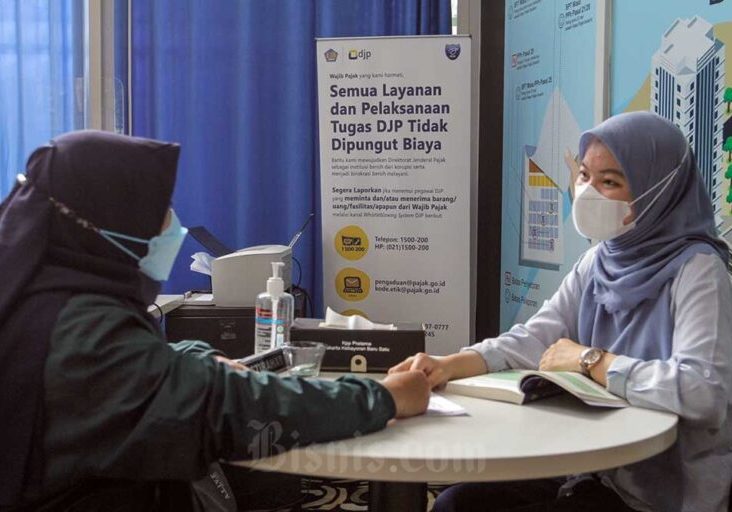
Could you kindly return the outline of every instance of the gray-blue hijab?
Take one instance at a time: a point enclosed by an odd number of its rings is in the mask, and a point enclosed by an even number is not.
[[[727,245],[717,234],[712,205],[686,138],[676,126],[657,115],[645,111],[616,115],[581,135],[580,158],[584,155],[591,142],[596,139],[603,143],[617,159],[629,183],[633,197],[637,198],[678,168],[677,172],[665,188],[659,186],[632,206],[637,217],[644,212],[634,228],[620,236],[599,244],[579,309],[578,330],[580,344],[601,347],[613,353],[643,359],[666,359],[671,356],[673,328],[671,312],[671,284],[682,266],[697,253],[716,254],[727,264],[729,258]]]

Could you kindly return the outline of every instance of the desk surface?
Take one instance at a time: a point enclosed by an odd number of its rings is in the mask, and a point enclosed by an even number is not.
[[[262,470],[326,477],[402,482],[418,482],[491,481],[541,478],[606,469],[640,461],[663,451],[675,442],[677,417],[673,414],[632,407],[621,409],[590,407],[567,395],[546,399],[522,406],[449,394],[443,395],[464,407],[471,416],[439,417],[422,416],[392,422],[386,429],[363,437],[299,448],[270,458],[234,463]]]
[[[155,318],[159,318],[161,314],[165,315],[183,304],[184,300],[184,295],[157,295],[154,305],[148,306],[148,312],[152,314]]]

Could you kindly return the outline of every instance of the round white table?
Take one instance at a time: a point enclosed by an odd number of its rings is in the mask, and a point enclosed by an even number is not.
[[[587,406],[571,396],[563,395],[520,406],[506,403],[448,394],[443,395],[464,407],[470,416],[421,416],[392,422],[382,431],[351,439],[308,446],[263,459],[234,462],[254,469],[322,477],[359,479],[381,482],[470,482],[533,479],[609,469],[646,459],[669,448],[676,440],[677,417],[673,414],[634,407],[616,409]],[[323,421],[328,421],[328,411],[323,411]]]

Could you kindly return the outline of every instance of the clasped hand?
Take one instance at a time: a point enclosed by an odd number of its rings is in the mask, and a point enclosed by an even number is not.
[[[430,388],[434,389],[443,387],[451,377],[451,374],[445,360],[423,353],[419,353],[409,357],[400,363],[392,367],[388,371],[389,375],[396,374],[407,371],[420,371],[425,375],[428,381]]]
[[[550,345],[542,355],[539,365],[539,370],[552,371],[581,371],[580,361],[579,363],[581,353],[586,347],[566,338],[561,338],[551,345]]]
[[[476,375],[489,371],[481,355],[473,351],[466,351],[443,357],[436,357],[423,353],[419,353],[406,359],[388,370],[390,375],[408,371],[420,371],[426,376],[430,387],[435,390],[443,387],[449,380]],[[555,371],[581,371],[579,360],[581,353],[586,347],[566,338],[561,338],[545,350],[541,358],[539,366],[540,370]]]

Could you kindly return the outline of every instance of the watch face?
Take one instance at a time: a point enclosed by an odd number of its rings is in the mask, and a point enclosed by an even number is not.
[[[591,366],[597,363],[601,358],[603,354],[603,350],[596,348],[592,348],[585,353],[583,357],[583,363],[586,365]]]

